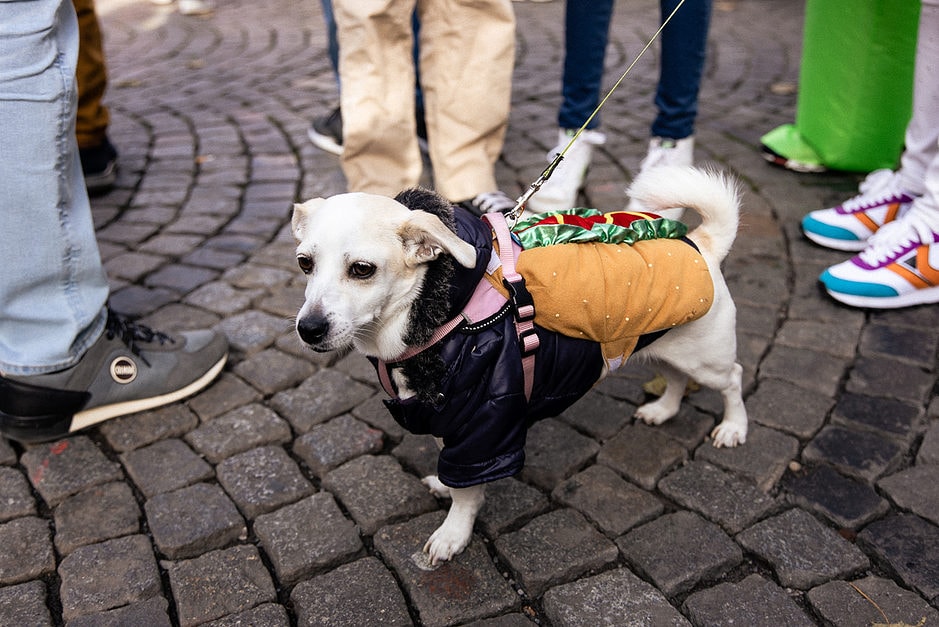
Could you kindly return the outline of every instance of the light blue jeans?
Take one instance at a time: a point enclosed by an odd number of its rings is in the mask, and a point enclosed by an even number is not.
[[[76,92],[75,69],[79,37],[76,17],[70,0],[0,0],[0,373],[16,375],[40,374],[73,366],[103,331],[108,284],[102,267],[75,139]]]

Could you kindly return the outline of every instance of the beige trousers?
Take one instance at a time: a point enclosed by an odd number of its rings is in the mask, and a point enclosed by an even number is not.
[[[338,36],[344,149],[341,163],[350,190],[392,195],[419,183],[423,165],[416,137],[412,13],[416,8],[419,18],[420,74],[428,136],[428,146],[436,191],[455,202],[498,189],[493,169],[502,149],[509,114],[515,46],[515,20],[511,0],[333,0]]]

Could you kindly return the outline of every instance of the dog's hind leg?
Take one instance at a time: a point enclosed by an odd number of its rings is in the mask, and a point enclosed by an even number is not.
[[[655,367],[666,381],[666,387],[662,395],[656,400],[642,405],[635,411],[634,416],[651,425],[660,425],[676,415],[679,410],[687,383],[688,377],[677,369],[664,362],[657,362]]]
[[[426,543],[423,549],[429,556],[432,566],[441,561],[447,561],[462,551],[470,542],[476,517],[484,502],[484,484],[463,488],[449,488],[449,494],[452,500],[451,506],[446,518],[439,528],[435,530]]]
[[[700,384],[719,391],[722,396],[724,404],[724,412],[722,421],[712,430],[711,435],[714,447],[733,447],[746,441],[748,422],[746,410],[742,397],[742,368],[739,363],[734,362],[728,371],[708,371],[697,374],[696,379]]]

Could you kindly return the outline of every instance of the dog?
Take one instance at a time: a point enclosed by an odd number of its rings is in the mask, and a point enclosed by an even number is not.
[[[516,473],[523,464],[524,431],[530,421],[559,414],[623,360],[611,359],[597,341],[550,331],[538,319],[517,337],[519,307],[511,286],[500,291],[507,305],[484,320],[474,320],[462,309],[481,274],[500,270],[490,225],[429,191],[415,189],[391,198],[357,192],[315,199],[294,206],[292,224],[299,268],[306,274],[305,301],[297,315],[296,330],[303,342],[316,351],[356,350],[371,359],[392,399],[385,402],[398,422],[414,433],[433,433],[441,445],[437,475],[422,480],[436,496],[453,499],[445,520],[422,548],[433,565],[452,558],[469,544],[476,516],[484,501],[483,483]],[[652,361],[667,383],[663,395],[637,409],[634,416],[650,425],[660,425],[677,414],[688,378],[722,393],[724,417],[711,433],[714,447],[731,447],[745,442],[748,422],[741,389],[742,368],[736,361],[735,306],[719,269],[736,236],[740,201],[735,183],[724,175],[691,167],[661,167],[644,173],[630,186],[629,194],[653,212],[682,207],[696,210],[702,221],[684,240],[656,239],[634,245],[644,251],[666,250],[689,258],[706,296],[703,309],[652,335],[651,343],[632,346],[632,358]],[[545,309],[538,304],[554,297],[563,307],[576,289],[564,282],[563,272],[548,272],[558,280],[557,286],[531,286],[536,309],[551,324],[551,305]],[[565,244],[548,248],[574,252],[634,253],[632,246]],[[617,323],[630,318],[624,313],[641,295],[630,293],[604,317]],[[529,353],[520,341],[534,334],[540,343],[534,354],[533,375],[519,364]],[[653,284],[647,288],[653,301],[668,299],[683,285]],[[615,277],[603,266],[601,279],[623,287],[634,281],[617,269]],[[523,275],[528,249],[518,256],[518,271]],[[453,313],[456,328],[440,330]],[[640,305],[654,316],[654,306]]]

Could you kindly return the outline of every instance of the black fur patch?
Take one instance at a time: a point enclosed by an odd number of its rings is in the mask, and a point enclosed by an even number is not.
[[[407,346],[419,346],[429,341],[436,329],[447,321],[451,305],[449,298],[450,286],[454,273],[454,261],[450,255],[443,255],[429,263],[421,291],[410,311],[408,326],[404,339]],[[435,402],[440,384],[446,372],[445,365],[440,357],[438,347],[433,346],[402,363],[402,371],[408,382],[408,386],[421,402]],[[421,210],[435,215],[450,229],[455,232],[456,226],[451,203],[435,192],[419,188],[412,188],[399,193],[394,199],[412,210]]]

